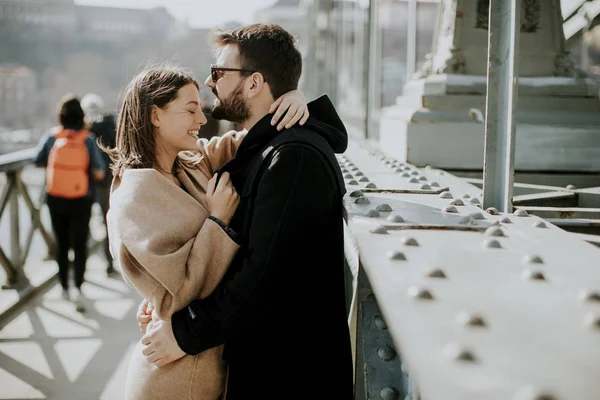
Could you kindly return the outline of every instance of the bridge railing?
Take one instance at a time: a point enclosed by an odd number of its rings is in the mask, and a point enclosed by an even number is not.
[[[597,205],[600,194],[598,188],[578,189],[515,184],[513,213],[501,213],[492,208],[482,209],[481,181],[460,178],[442,170],[422,168],[390,158],[364,143],[354,142],[338,160],[344,174],[348,191],[345,200],[349,215],[346,251],[348,264],[357,279],[351,326],[356,336],[356,399],[468,400],[473,399],[587,399],[600,394],[600,348],[597,344],[600,336],[600,277],[598,242]]]
[[[0,156],[0,186],[2,191],[0,196],[0,221],[6,213],[8,213],[9,239],[9,249],[4,249],[0,242],[0,263],[6,274],[6,287],[10,288],[17,287],[27,281],[23,271],[23,267],[28,256],[35,233],[39,232],[47,248],[49,257],[53,254],[54,240],[49,226],[45,226],[40,217],[40,210],[44,203],[44,193],[42,189],[38,198],[32,198],[30,191],[22,178],[22,173],[24,169],[32,164],[37,150],[33,148],[6,154]],[[23,243],[21,233],[22,227],[21,218],[24,211],[31,222],[27,227],[27,233]]]

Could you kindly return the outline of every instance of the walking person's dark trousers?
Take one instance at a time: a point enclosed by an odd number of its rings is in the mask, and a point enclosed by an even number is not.
[[[75,287],[79,289],[83,285],[88,253],[87,243],[89,232],[89,225],[91,214],[91,201],[84,205],[78,204],[78,206],[70,209],[60,205],[53,205],[49,198],[48,205],[53,229],[56,242],[56,259],[59,269],[59,277],[62,288],[68,290],[69,286],[68,280],[69,276],[69,259],[68,254],[71,247],[74,252],[74,279]]]

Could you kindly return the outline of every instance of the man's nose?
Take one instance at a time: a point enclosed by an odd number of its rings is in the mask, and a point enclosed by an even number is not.
[[[211,88],[211,89],[215,87],[215,84],[212,79],[212,77],[209,73],[209,75],[204,82],[207,87]]]

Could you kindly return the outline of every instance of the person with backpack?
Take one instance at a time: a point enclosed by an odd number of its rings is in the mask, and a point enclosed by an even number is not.
[[[69,248],[74,250],[74,265],[75,303],[78,311],[84,312],[84,298],[81,290],[84,279],[87,257],[87,244],[92,205],[95,198],[96,186],[95,182],[103,179],[105,175],[105,165],[94,135],[85,128],[84,113],[78,98],[71,94],[63,96],[59,109],[59,124],[43,137],[35,161],[35,165],[46,168],[46,183],[45,188],[56,245],[55,254],[59,269],[59,275],[63,299],[70,300],[69,287]]]
[[[88,93],[82,97],[81,104],[85,114],[85,118],[88,129],[97,137],[101,145],[105,148],[114,148],[116,144],[116,119],[115,114],[104,112],[104,103],[103,98],[94,93]],[[105,151],[100,151],[106,166],[104,179],[97,182],[97,201],[101,208],[103,220],[106,230],[106,217],[109,207],[110,188],[113,179],[113,175],[110,166],[112,162],[109,155]],[[116,276],[118,272],[113,265],[113,259],[110,251],[108,233],[104,240],[104,252],[107,262],[106,273],[108,277]]]

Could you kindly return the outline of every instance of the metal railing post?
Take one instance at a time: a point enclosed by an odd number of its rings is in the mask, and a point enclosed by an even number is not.
[[[19,210],[19,194],[18,187],[19,171],[11,171],[7,173],[7,178],[9,183],[12,187],[9,200],[10,208],[10,219],[11,241],[11,252],[10,256],[11,262],[17,274],[21,274],[22,264],[21,254],[20,237]]]
[[[516,134],[515,115],[515,107],[517,98],[518,80],[517,62],[520,25],[520,0],[491,0],[489,13],[488,62],[486,110],[485,147],[483,174],[484,181],[483,188],[483,208],[494,207],[503,212],[512,212],[512,197],[514,174],[514,159]]]

